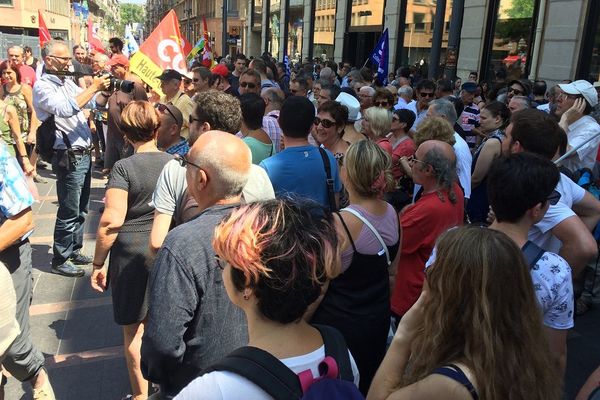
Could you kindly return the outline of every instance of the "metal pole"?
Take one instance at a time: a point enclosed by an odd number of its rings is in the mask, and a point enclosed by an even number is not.
[[[447,56],[446,57],[445,70],[446,78],[454,81],[456,77],[457,69],[458,53],[459,49],[464,7],[464,0],[454,0],[452,7],[452,15],[450,23],[450,28],[448,40]]]
[[[446,0],[438,0],[437,2],[434,26],[433,31],[432,45],[431,49],[429,71],[428,77],[431,79],[436,79],[439,66],[441,50],[442,38],[443,34],[446,4]]]
[[[227,28],[227,17],[228,15],[227,0],[223,0],[223,13],[222,28],[223,32],[222,33],[222,52],[221,56],[224,57],[228,52],[228,46],[227,39],[228,35]]]

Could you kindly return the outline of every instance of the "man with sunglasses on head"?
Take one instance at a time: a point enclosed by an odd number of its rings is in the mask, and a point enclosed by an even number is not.
[[[559,84],[560,93],[557,100],[556,115],[561,118],[559,124],[567,134],[568,143],[567,150],[580,146],[573,154],[560,164],[573,172],[583,168],[594,169],[596,158],[600,144],[600,126],[590,114],[598,103],[598,94],[592,84],[584,80],[578,80],[568,84]]]
[[[43,122],[53,117],[55,125],[54,155],[52,161],[52,168],[57,178],[56,189],[58,200],[58,207],[54,233],[52,272],[71,277],[79,277],[84,275],[84,270],[75,266],[91,263],[92,259],[82,253],[85,218],[88,210],[91,180],[91,157],[92,143],[91,132],[82,108],[95,106],[94,98],[99,91],[106,90],[110,82],[107,75],[94,77],[91,85],[86,89],[79,88],[74,82],[59,75],[68,70],[71,60],[70,50],[65,42],[52,40],[45,44],[44,73],[33,86],[33,104],[38,118]]]
[[[97,99],[97,106],[107,108],[107,122],[106,145],[104,157],[104,166],[103,173],[108,174],[116,162],[133,154],[133,149],[130,145],[126,144],[125,137],[120,127],[122,110],[132,101],[140,100],[147,101],[147,95],[143,85],[139,78],[129,72],[129,60],[124,54],[114,54],[106,64],[110,69],[112,75],[116,78],[122,80],[129,80],[134,82],[134,86],[133,91],[127,93],[120,90],[114,90],[111,92],[101,92]]]
[[[189,144],[187,140],[180,135],[181,128],[183,124],[183,114],[173,105],[166,105],[158,102],[154,107],[160,112],[160,125],[157,131],[157,147],[169,154],[185,156],[189,150]]]
[[[544,330],[560,376],[564,375],[566,363],[566,339],[568,329],[573,327],[574,301],[571,269],[566,260],[555,253],[542,249],[528,239],[528,233],[535,224],[541,222],[549,208],[556,205],[562,196],[555,189],[561,176],[556,165],[546,158],[532,153],[523,152],[496,160],[490,169],[487,180],[489,201],[496,218],[489,228],[503,232],[521,248],[530,267],[530,271],[539,305],[543,313]]]

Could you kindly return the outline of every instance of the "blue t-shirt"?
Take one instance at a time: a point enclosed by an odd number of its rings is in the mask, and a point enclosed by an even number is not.
[[[325,207],[329,207],[328,195],[326,182],[327,178],[324,163],[318,148],[311,145],[287,148],[277,154],[264,160],[259,164],[267,173],[273,186],[276,197],[289,196],[312,199]],[[329,151],[325,149],[331,166],[331,174],[334,181],[334,192],[339,193],[342,187],[336,160]]]

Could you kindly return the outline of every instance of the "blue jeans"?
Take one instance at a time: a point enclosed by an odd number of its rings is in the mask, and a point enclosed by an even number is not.
[[[52,161],[52,167],[57,179],[56,188],[58,200],[58,209],[54,232],[54,240],[52,265],[57,266],[62,264],[83,247],[83,238],[85,218],[88,211],[91,181],[91,156],[87,154],[76,154],[74,168],[69,169],[58,165],[64,151],[60,150],[54,153]]]

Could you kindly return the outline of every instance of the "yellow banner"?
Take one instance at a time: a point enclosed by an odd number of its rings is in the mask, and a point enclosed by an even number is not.
[[[134,73],[138,76],[161,96],[164,96],[160,88],[160,81],[155,78],[163,72],[162,68],[157,65],[147,56],[140,51],[138,51],[130,58],[130,71]]]

